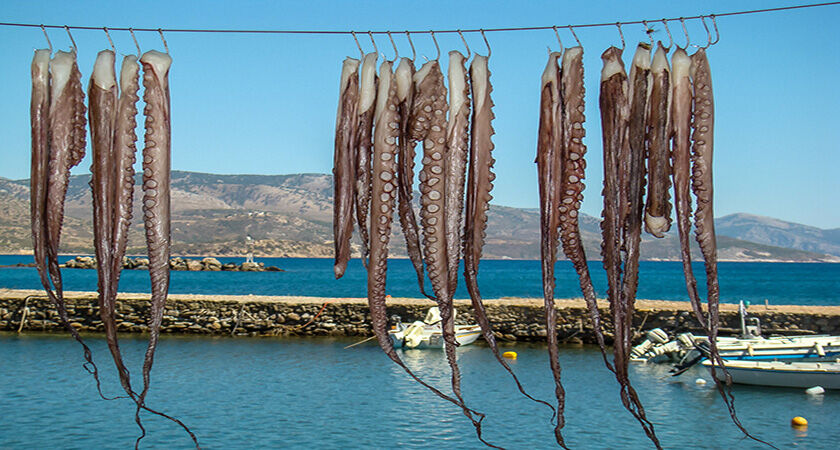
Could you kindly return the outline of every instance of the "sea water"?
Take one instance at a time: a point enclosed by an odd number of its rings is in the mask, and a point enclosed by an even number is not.
[[[225,338],[164,336],[156,354],[148,405],[182,420],[195,432],[203,449],[291,448],[296,449],[403,448],[485,448],[475,437],[474,428],[458,408],[418,385],[372,342],[345,349],[354,339]],[[131,449],[139,432],[134,422],[134,403],[125,399],[106,401],[98,397],[93,380],[82,367],[81,347],[66,335],[0,334],[0,449]],[[696,367],[678,377],[670,377],[664,365],[631,365],[631,378],[664,447],[678,449],[768,448],[743,437],[732,421],[706,370]],[[620,403],[618,383],[605,367],[599,351],[591,347],[561,347],[562,381],[567,392],[564,435],[570,449],[653,448],[641,428]],[[555,448],[550,409],[523,397],[487,347],[479,343],[458,349],[466,405],[487,414],[483,424],[484,438],[497,445],[512,449]],[[807,396],[803,389],[733,386],[738,417],[749,431],[781,448],[834,449],[840,441],[840,392],[829,391],[819,396]],[[528,392],[553,403],[553,384],[545,345],[517,344],[501,348],[518,352],[518,359],[509,362]],[[449,393],[449,369],[442,350],[406,350],[398,353],[422,379]],[[150,414],[141,415],[148,433],[140,448],[192,449],[191,441],[178,425]],[[119,395],[121,390],[105,344],[99,336],[86,336],[100,369],[105,395]],[[124,336],[120,341],[136,390],[141,387],[140,366],[147,341],[139,336]],[[808,419],[808,430],[794,430],[789,424],[794,415]]]
[[[285,272],[172,272],[170,293],[182,294],[282,295],[361,298],[366,296],[366,272],[359,259],[352,259],[343,278],[335,281],[331,259],[305,258],[256,258],[260,262],[281,268]],[[772,263],[720,262],[719,279],[722,303],[736,303],[740,300],[754,304],[827,305],[840,305],[840,264],[822,263]],[[542,298],[540,262],[529,260],[485,260],[480,263],[478,279],[482,296],[487,299],[507,297]],[[641,261],[640,266],[638,299],[688,301],[681,262]],[[387,293],[395,297],[421,297],[413,267],[408,259],[393,259],[388,262]],[[0,288],[25,289],[42,289],[35,268],[0,268]],[[581,297],[577,274],[569,261],[559,261],[556,267],[556,298]],[[95,270],[66,269],[62,272],[65,289],[73,291],[95,291],[97,275]],[[149,293],[150,287],[148,271],[126,270],[121,273],[120,292]],[[607,286],[605,273],[599,260],[588,263],[596,290],[600,298],[605,297]],[[0,256],[0,266],[32,262],[32,256],[8,256]],[[701,295],[705,298],[705,274],[702,262],[693,264]],[[461,276],[455,298],[469,298]],[[243,262],[245,258],[218,258],[223,262]],[[432,291],[426,279],[427,293]]]

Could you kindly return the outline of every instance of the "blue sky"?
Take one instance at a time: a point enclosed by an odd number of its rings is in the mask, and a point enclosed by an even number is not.
[[[717,107],[715,167],[716,216],[744,211],[827,228],[840,227],[840,141],[837,137],[840,66],[840,6],[718,18],[721,41],[709,50]],[[169,33],[166,37],[174,59],[171,74],[173,121],[173,169],[206,172],[276,174],[331,171],[332,143],[341,60],[359,53],[350,36],[193,34]],[[0,21],[119,27],[379,30],[480,28],[559,25],[686,16],[798,4],[794,1],[587,1],[425,1],[421,2],[367,1],[194,1],[4,1],[0,5]],[[546,60],[546,46],[557,47],[552,31],[487,33],[493,50],[490,62],[496,107],[496,204],[535,208],[538,203],[535,166],[539,81]],[[29,177],[29,68],[33,49],[47,46],[40,29],[0,27],[0,52],[4,57],[0,79],[0,176],[16,179]],[[619,42],[615,27],[578,29],[585,51],[588,164],[584,212],[600,215],[602,171],[599,116],[597,98],[601,51]],[[86,81],[98,51],[109,47],[103,31],[73,31],[80,53],[80,68]],[[436,54],[428,35],[413,35],[419,61]],[[637,40],[646,39],[641,25],[625,27],[628,61]],[[112,32],[119,54],[136,52],[127,32]],[[143,51],[162,47],[157,33],[137,33]],[[437,35],[443,52],[463,47],[457,35]],[[55,48],[67,49],[70,43],[64,31],[49,31]],[[706,39],[698,20],[688,23],[693,42]],[[390,58],[394,52],[385,36],[376,38],[380,49]],[[466,35],[472,48],[485,51],[479,34]],[[394,35],[401,53],[411,53],[403,35]],[[685,41],[678,23],[670,24],[678,44]],[[87,173],[90,164],[87,158],[73,173]],[[660,23],[656,24],[656,39],[667,39]],[[571,46],[572,36],[562,29],[563,41]],[[366,51],[371,49],[368,38],[360,39]]]

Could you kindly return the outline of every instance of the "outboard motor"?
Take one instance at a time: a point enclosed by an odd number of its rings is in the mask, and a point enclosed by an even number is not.
[[[653,347],[656,345],[660,345],[668,342],[668,336],[666,332],[660,328],[655,328],[647,332],[646,338],[642,343],[634,347],[631,351],[631,358],[639,358],[646,353]]]

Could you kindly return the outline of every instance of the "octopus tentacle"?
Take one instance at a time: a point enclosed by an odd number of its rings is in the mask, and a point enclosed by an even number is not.
[[[482,331],[482,335],[496,358],[513,379],[521,393],[531,400],[546,405],[554,412],[553,406],[528,394],[506,360],[501,356],[496,339],[483,302],[477,281],[478,270],[486,235],[487,218],[495,174],[491,171],[495,161],[492,156],[494,145],[491,138],[494,133],[492,122],[494,115],[492,111],[493,102],[490,96],[492,89],[489,78],[490,74],[487,64],[489,58],[477,55],[470,68],[470,83],[473,94],[473,103],[477,106],[472,111],[468,167],[468,179],[466,187],[466,197],[463,240],[464,274],[465,282],[477,320]]]
[[[692,211],[690,191],[690,146],[691,112],[693,99],[692,88],[689,74],[690,66],[690,59],[684,49],[677,48],[671,59],[672,67],[671,75],[672,97],[671,119],[672,129],[672,146],[671,150],[673,183],[674,187],[674,201],[680,245],[680,252],[687,291],[695,316],[704,328],[708,327],[708,322],[703,312],[697,288],[697,282],[691,267],[690,240],[691,219]]]
[[[135,172],[133,167],[136,160],[136,121],[139,84],[139,66],[136,55],[128,55],[123,58],[120,74],[120,93],[116,113],[113,143],[114,176],[113,191],[114,199],[113,212],[114,218],[112,240],[112,298],[116,297],[119,279],[128,239],[128,231],[132,218],[134,190],[135,184],[134,178]]]
[[[115,190],[116,174],[113,150],[116,112],[118,107],[118,95],[116,75],[114,71],[115,55],[111,50],[103,50],[97,56],[88,90],[92,156],[91,177],[94,235],[94,247],[97,260],[98,288],[98,301],[107,343],[118,372],[122,387],[129,395],[133,395],[128,371],[124,364],[120,353],[115,320],[115,304],[118,274],[113,262]]]
[[[667,52],[659,41],[651,67],[651,81],[646,124],[647,128],[648,162],[648,188],[644,218],[645,231],[658,238],[663,238],[670,228],[671,224],[671,207],[669,190],[671,185],[670,143],[670,117],[669,113],[671,100],[670,91],[670,70],[667,58]]]
[[[393,79],[392,62],[386,61],[380,67],[380,82],[376,97],[374,147],[372,166],[371,229],[369,234],[373,237],[371,241],[367,288],[372,326],[380,346],[387,355],[413,378],[439,396],[463,408],[469,418],[471,414],[480,414],[465,407],[462,399],[455,399],[450,397],[418,378],[404,363],[396,352],[387,330],[388,324],[385,295],[388,249],[393,214],[396,200],[397,150],[397,142],[400,132],[400,119],[398,109],[397,86]]]
[[[629,102],[630,100],[628,170],[626,181],[627,199],[627,210],[622,239],[626,254],[622,284],[622,303],[626,310],[623,349],[631,349],[632,321],[638,284],[639,258],[639,250],[642,229],[645,185],[646,127],[646,116],[650,77],[651,58],[650,47],[647,43],[640,43],[634,56],[629,79]]]
[[[607,272],[608,294],[615,329],[614,364],[616,378],[621,386],[621,399],[624,406],[639,422],[647,435],[657,448],[661,448],[652,423],[646,418],[644,409],[628,378],[629,346],[624,343],[629,342],[628,309],[621,287],[622,273],[621,249],[625,244],[623,240],[625,226],[629,212],[628,185],[630,159],[629,118],[630,113],[628,80],[621,57],[622,50],[611,46],[602,55],[604,66],[602,70],[600,102],[603,132],[604,172],[604,201],[603,220],[601,224],[603,238],[602,249],[603,263]]]
[[[717,252],[713,210],[713,178],[712,174],[714,134],[714,101],[710,68],[705,49],[701,48],[691,56],[690,75],[692,81],[694,98],[692,119],[692,190],[696,197],[695,228],[697,241],[704,259],[707,283],[708,333],[711,351],[711,368],[712,376],[735,424],[745,435],[758,442],[769,444],[749,433],[740,422],[736,415],[731,388],[731,377],[725,367],[718,351],[717,342],[719,318],[719,289],[717,265]],[[726,387],[715,375],[716,365],[723,371],[726,381]]]
[[[59,251],[61,230],[64,216],[64,202],[69,181],[70,169],[79,163],[84,156],[85,146],[85,118],[84,93],[81,86],[81,75],[78,69],[75,52],[58,51],[50,64],[51,77],[50,114],[50,157],[48,165],[48,181],[46,205],[47,227],[47,254],[50,276],[58,297],[63,301],[63,289],[57,257]]]
[[[455,339],[452,293],[449,289],[449,272],[448,241],[451,237],[446,233],[446,147],[447,113],[446,90],[439,64],[435,59],[423,65],[414,77],[416,96],[412,109],[413,123],[412,136],[423,141],[423,167],[419,174],[421,198],[421,209],[420,213],[423,236],[424,259],[441,315],[442,331],[445,352],[451,369],[451,383],[453,391],[465,415],[472,421],[480,440],[486,444],[492,446],[481,438],[481,422],[485,416],[466,407],[460,390],[460,370],[457,364],[455,349],[458,345]],[[474,419],[473,414],[479,416],[478,420]]]
[[[339,103],[336,121],[333,179],[334,183],[334,199],[333,224],[335,255],[334,271],[336,279],[341,278],[345,272],[351,253],[350,243],[352,235],[353,223],[355,177],[356,145],[358,118],[357,110],[359,99],[359,59],[348,58],[343,62],[339,95]]]
[[[92,353],[79,334],[70,324],[65,304],[58,256],[64,212],[64,203],[68,185],[70,169],[79,163],[84,155],[85,143],[85,114],[84,97],[75,52],[58,51],[50,62],[48,50],[38,50],[33,60],[33,96],[32,113],[33,153],[32,184],[33,238],[35,246],[35,256],[40,278],[45,290],[58,312],[61,322],[73,337],[83,348],[86,370],[94,377],[100,397],[107,399],[102,393],[97,368],[92,358]]]
[[[565,448],[565,444],[561,431],[565,424],[564,416],[565,392],[561,382],[561,375],[556,328],[556,311],[554,299],[555,282],[554,269],[557,257],[560,221],[560,206],[563,170],[561,157],[563,141],[562,105],[558,61],[562,54],[555,52],[549,55],[548,63],[542,75],[537,157],[538,180],[540,197],[540,212],[542,279],[549,358],[555,384],[555,394],[557,401],[557,423],[555,427],[555,440]]]
[[[45,49],[35,50],[31,67],[32,88],[30,114],[31,120],[31,146],[32,152],[30,182],[30,209],[31,229],[35,262],[42,283],[50,296],[54,296],[48,278],[46,248],[47,244],[46,223],[47,178],[50,153],[49,131],[50,87],[49,63],[50,57],[50,51]]]
[[[462,246],[461,224],[463,216],[465,180],[469,145],[470,105],[466,71],[464,66],[465,58],[459,51],[450,51],[449,56],[448,78],[449,84],[449,116],[446,134],[445,172],[446,176],[444,200],[445,222],[445,231],[447,238],[448,290],[451,295],[455,293],[457,286],[459,264]]]
[[[559,208],[560,236],[564,253],[572,263],[578,275],[582,293],[588,308],[597,340],[606,366],[614,373],[614,369],[607,359],[604,338],[601,328],[601,320],[596,297],[580,235],[579,224],[579,211],[583,197],[586,162],[584,158],[587,149],[583,141],[585,134],[585,93],[583,64],[582,60],[583,48],[579,46],[565,49],[562,60],[561,83],[563,137],[562,154],[562,181],[561,196]]]
[[[413,194],[415,149],[416,141],[410,137],[412,127],[411,112],[415,96],[413,78],[415,71],[413,61],[407,58],[402,58],[395,72],[395,80],[397,87],[398,109],[400,117],[400,130],[398,143],[397,170],[398,214],[401,227],[406,243],[406,249],[410,260],[415,270],[420,291],[425,297],[434,298],[425,292],[423,259],[420,242],[420,232],[414,212],[412,201]]]
[[[373,149],[372,142],[374,107],[377,86],[376,69],[377,53],[370,53],[365,55],[361,70],[360,91],[358,109],[358,134],[356,142],[356,177],[355,204],[357,224],[362,243],[362,262],[367,267],[370,243],[367,221],[371,199],[371,158]]]

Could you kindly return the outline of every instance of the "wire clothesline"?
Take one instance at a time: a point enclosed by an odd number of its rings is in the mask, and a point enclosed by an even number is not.
[[[597,23],[523,27],[511,27],[467,29],[413,30],[368,30],[364,31],[354,30],[301,30],[215,29],[159,28],[147,28],[88,26],[54,25],[0,22],[1,26],[83,30],[138,31],[175,33],[225,33],[248,34],[319,34],[328,35],[375,34],[408,33],[416,34],[431,33],[479,33],[553,30],[559,28],[566,28],[571,29],[629,25],[640,24],[645,25],[649,22],[664,21],[680,21],[698,19],[784,11],[809,8],[840,5],[840,1],[829,2],[729,12],[669,18]]]

